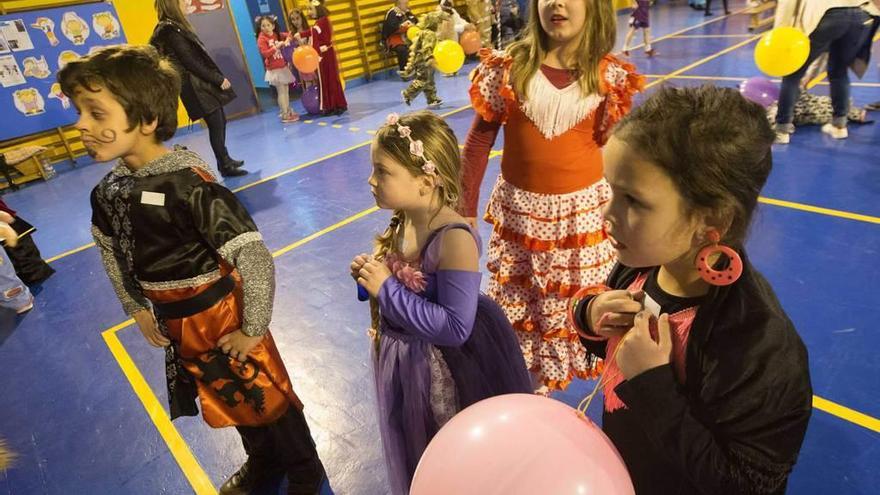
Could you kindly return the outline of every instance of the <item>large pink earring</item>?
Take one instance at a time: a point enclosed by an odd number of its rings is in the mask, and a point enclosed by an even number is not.
[[[742,274],[743,270],[743,266],[742,259],[735,250],[727,246],[720,244],[720,235],[717,231],[713,230],[709,233],[709,239],[712,244],[703,248],[698,254],[695,263],[697,269],[701,278],[709,284],[717,286],[724,286],[732,284],[738,280]],[[708,264],[711,257],[718,253],[727,256],[729,260],[728,267],[722,271],[715,270]]]

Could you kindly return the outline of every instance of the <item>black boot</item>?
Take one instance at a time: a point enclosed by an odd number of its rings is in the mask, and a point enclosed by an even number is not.
[[[253,491],[274,481],[278,481],[284,474],[283,468],[271,467],[255,462],[249,458],[247,462],[220,487],[219,495],[250,495]]]
[[[235,160],[230,157],[227,157],[224,161],[224,166],[228,168],[240,168],[244,165],[244,161],[242,160]]]
[[[249,173],[247,170],[231,168],[221,167],[219,169],[221,177],[237,177],[246,175]]]
[[[239,168],[234,168],[226,164],[218,165],[218,167],[221,177],[237,177],[247,175],[249,171]]]
[[[218,159],[218,169],[222,177],[236,177],[245,175],[249,172],[241,168],[244,164],[244,162],[240,160],[234,160],[227,153],[222,159]]]

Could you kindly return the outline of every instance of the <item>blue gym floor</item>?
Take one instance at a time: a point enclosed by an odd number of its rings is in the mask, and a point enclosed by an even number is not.
[[[80,159],[76,169],[61,163],[57,178],[4,194],[4,200],[38,228],[36,242],[58,273],[41,287],[34,310],[0,333],[1,362],[0,436],[19,456],[13,468],[0,473],[0,492],[7,494],[212,494],[246,458],[234,429],[211,430],[198,418],[182,418],[172,423],[167,419],[162,351],[149,346],[121,310],[90,239],[88,193],[111,166]],[[309,120],[281,127],[272,108],[263,114],[229,123],[228,145],[234,157],[245,159],[250,175],[225,181],[252,213],[276,259],[277,288],[272,329],[306,413],[335,494],[387,494],[374,405],[365,304],[357,302],[347,267],[353,255],[370,249],[372,235],[386,226],[388,213],[376,211],[366,181],[369,174],[369,139],[389,111],[406,112],[399,95],[405,83],[383,76],[368,84],[348,88],[349,112],[340,117]],[[789,494],[871,494],[880,486],[880,403],[878,309],[873,289],[880,280],[876,266],[880,242],[880,133],[877,125],[850,126],[850,139],[836,142],[812,127],[800,127],[789,145],[774,149],[775,163],[749,242],[750,256],[772,283],[810,351],[815,409],[802,453],[789,484]],[[658,54],[653,60],[634,50],[632,60],[655,88],[658,84],[736,86],[739,80],[758,74],[751,57],[754,40],[745,15],[705,17],[679,2],[657,4],[651,13]],[[473,117],[467,96],[467,68],[454,78],[438,77],[443,113],[462,142]],[[880,72],[876,62],[851,93],[858,105],[880,100]],[[210,158],[207,133],[198,126],[174,140]],[[592,384],[578,381],[556,397],[574,406]],[[618,15],[621,41],[628,16]],[[485,180],[482,199],[486,199],[493,180]],[[497,153],[487,175],[497,174]],[[734,11],[745,9],[743,1],[732,1]]]

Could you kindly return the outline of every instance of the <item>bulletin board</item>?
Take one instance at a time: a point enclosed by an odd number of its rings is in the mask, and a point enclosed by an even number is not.
[[[21,12],[0,16],[0,116],[0,141],[36,133],[72,124],[78,119],[73,105],[61,91],[55,75],[66,63],[105,47],[126,43],[126,39],[115,8],[111,2],[95,2],[48,9]]]

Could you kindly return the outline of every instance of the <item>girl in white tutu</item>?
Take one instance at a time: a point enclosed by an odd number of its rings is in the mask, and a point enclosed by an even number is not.
[[[299,120],[299,115],[290,107],[289,92],[289,85],[296,81],[294,77],[282,55],[282,50],[290,45],[292,40],[287,33],[280,32],[276,18],[272,16],[262,16],[256,19],[256,25],[258,33],[257,44],[266,69],[265,81],[276,88],[281,120],[284,124]]]

